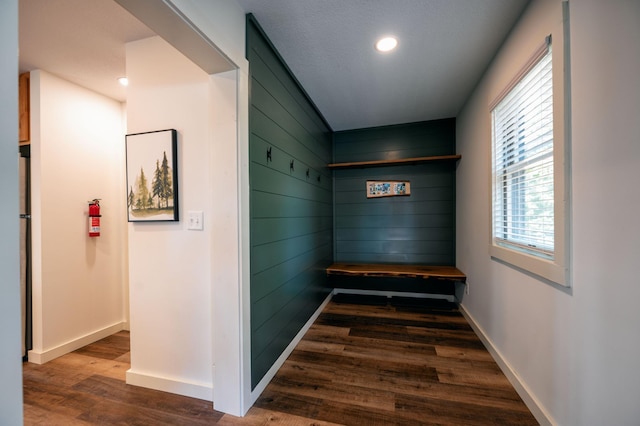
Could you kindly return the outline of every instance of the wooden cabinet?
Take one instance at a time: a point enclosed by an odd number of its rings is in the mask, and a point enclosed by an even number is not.
[[[24,145],[29,144],[30,140],[30,73],[24,73],[19,76],[19,144]]]

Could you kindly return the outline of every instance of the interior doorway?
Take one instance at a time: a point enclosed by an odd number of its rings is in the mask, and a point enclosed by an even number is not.
[[[30,175],[30,145],[21,145],[19,152],[19,189],[20,229],[20,285],[21,301],[22,351],[23,362],[28,360],[28,352],[32,347],[32,326],[31,273],[31,230]]]

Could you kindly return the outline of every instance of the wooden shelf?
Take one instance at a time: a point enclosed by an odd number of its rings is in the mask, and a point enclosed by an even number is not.
[[[355,162],[333,163],[327,164],[328,168],[333,169],[362,168],[401,165],[405,165],[420,164],[430,162],[455,161],[460,160],[461,155],[457,154],[455,155],[432,156],[424,157],[418,157],[389,160],[383,160],[365,161]]]
[[[432,278],[444,280],[466,282],[466,275],[454,266],[432,266],[420,265],[398,264],[357,264],[335,263],[326,268],[327,275],[340,275],[366,277],[421,278],[425,279]]]

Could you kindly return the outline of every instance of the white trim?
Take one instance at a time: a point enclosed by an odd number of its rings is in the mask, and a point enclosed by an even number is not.
[[[256,386],[251,393],[250,406],[252,406],[270,382],[289,356],[293,351],[297,345],[302,339],[308,330],[327,305],[333,296],[333,292],[331,292],[313,314],[279,357]]]
[[[211,341],[213,358],[212,372],[214,409],[241,418],[250,408],[247,403],[251,383],[246,383],[246,377],[250,377],[250,313],[248,257],[248,225],[244,218],[248,211],[245,207],[244,199],[248,189],[248,174],[245,167],[248,149],[248,74],[246,70],[248,63],[241,69],[211,76],[211,96],[235,108],[235,114],[216,114],[212,109],[213,125],[212,141],[220,146],[210,160],[213,167],[212,182],[223,182],[225,187],[235,189],[217,201],[229,207],[225,209],[216,209],[213,218],[214,222],[226,225],[217,227],[212,234],[211,246],[214,259],[211,263],[212,285],[211,297],[212,331]],[[224,141],[236,141],[231,144]]]
[[[480,325],[476,322],[472,315],[465,309],[464,305],[460,304],[459,310],[490,353],[502,371],[538,422],[542,425],[555,425],[557,424],[540,403],[524,382],[520,378],[517,373],[496,347]]]
[[[496,259],[519,268],[537,276],[566,287],[570,287],[567,283],[567,278],[568,272],[566,266],[559,264],[552,260],[547,260],[519,251],[514,250],[499,246],[494,244],[489,247],[489,253],[492,259]]]
[[[107,337],[125,329],[125,327],[129,323],[122,321],[102,329],[96,331],[58,346],[57,347],[39,352],[31,349],[28,353],[28,361],[37,364],[42,364],[69,353]]]
[[[424,293],[390,291],[373,290],[359,289],[349,289],[335,288],[332,294],[351,294],[364,295],[393,297],[423,298],[448,300],[450,302],[455,302],[455,295],[434,294]]]
[[[232,70],[237,68],[231,59],[217,47],[215,43],[202,31],[177,7],[169,0],[160,1],[152,0],[115,0],[118,4],[178,50],[191,61],[208,74],[216,74]]]
[[[171,393],[207,401],[213,401],[213,388],[212,384],[185,381],[184,379],[161,377],[134,371],[130,368],[126,373],[126,383],[130,385],[142,387]]]
[[[488,250],[491,258],[531,274],[537,278],[562,288],[572,288],[572,255],[571,251],[572,233],[571,143],[571,72],[569,29],[569,2],[562,1],[562,21],[551,31],[555,45],[553,56],[553,83],[554,183],[554,227],[555,231],[554,248],[554,259],[549,261],[531,256],[519,251],[507,249],[496,245],[493,236],[493,203],[494,189],[491,190],[489,225],[492,232]],[[493,176],[489,175],[491,179],[490,184],[493,189]]]
[[[240,277],[239,287],[240,291],[240,322],[239,326],[240,334],[240,355],[238,360],[241,373],[239,383],[240,388],[239,401],[241,413],[244,417],[253,404],[251,389],[251,324],[250,320],[251,312],[250,285],[251,281],[250,254],[250,202],[249,149],[249,111],[250,107],[249,96],[249,65],[245,58],[238,71],[236,103],[237,111],[237,148],[238,210],[239,233],[238,238],[239,245],[238,250],[239,261],[238,270]]]

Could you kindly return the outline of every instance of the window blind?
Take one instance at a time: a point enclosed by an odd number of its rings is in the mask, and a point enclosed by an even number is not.
[[[552,55],[550,44],[545,43],[545,49],[538,53],[535,61],[529,61],[526,71],[520,73],[519,78],[498,100],[492,110],[493,162],[493,237],[495,243],[544,258],[553,259],[554,247],[554,195],[553,130]]]

